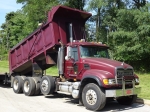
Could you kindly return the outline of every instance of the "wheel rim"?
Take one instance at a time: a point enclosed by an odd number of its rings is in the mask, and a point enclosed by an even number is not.
[[[86,100],[89,105],[93,105],[96,104],[97,100],[97,95],[95,91],[91,89],[87,91],[86,94]]]
[[[29,82],[27,81],[25,81],[24,86],[24,90],[26,93],[29,92]]]
[[[43,91],[47,91],[48,89],[48,82],[45,78],[45,80],[43,80],[41,86]]]
[[[18,88],[18,82],[19,84],[18,80],[14,80],[14,86],[13,86],[16,91]]]

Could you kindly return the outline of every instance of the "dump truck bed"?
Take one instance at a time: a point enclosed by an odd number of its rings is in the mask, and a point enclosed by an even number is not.
[[[69,41],[68,32],[66,28],[66,26],[68,23],[72,23],[74,27],[74,35],[75,33],[74,39],[78,40],[82,38],[84,33],[82,29],[83,29],[85,22],[91,15],[90,13],[86,13],[82,11],[76,9],[72,9],[67,7],[61,6],[55,6],[48,14],[48,18],[47,22],[40,27],[26,38],[21,42],[12,48],[9,53],[9,57],[10,73],[14,73],[12,72],[19,73],[26,73],[32,71],[32,67],[31,67],[34,62],[39,62],[43,63],[43,69],[46,69],[47,67],[47,58],[45,57],[49,56],[53,61],[53,63],[49,63],[49,64],[53,64],[56,63],[57,53],[56,51],[58,46],[60,45],[59,42],[60,40],[63,44],[67,44]]]

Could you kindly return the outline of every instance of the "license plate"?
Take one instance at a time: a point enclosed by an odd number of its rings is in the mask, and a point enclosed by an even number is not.
[[[126,90],[126,94],[128,95],[132,94],[132,90]]]

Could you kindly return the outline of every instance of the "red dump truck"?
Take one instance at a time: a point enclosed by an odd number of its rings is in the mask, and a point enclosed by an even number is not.
[[[134,74],[133,67],[123,62],[116,61],[110,59],[108,51],[109,47],[104,44],[100,43],[86,42],[85,23],[88,18],[90,18],[91,14],[86,12],[75,9],[70,8],[63,6],[55,6],[48,14],[48,21],[17,45],[12,48],[9,53],[9,67],[10,73],[3,75],[5,76],[0,78],[6,82],[10,79],[11,81],[11,88],[12,86],[15,93],[23,93],[28,96],[41,94],[46,95],[52,94],[55,92],[72,95],[73,98],[79,98],[79,103],[84,105],[87,109],[94,110],[101,110],[105,105],[107,99],[113,99],[115,98],[118,103],[128,105],[132,104],[136,100],[137,96],[141,89],[134,86],[139,84],[139,80],[138,76]],[[53,65],[57,65],[59,75],[54,77],[49,75],[45,75],[45,70],[50,67],[55,66]]]

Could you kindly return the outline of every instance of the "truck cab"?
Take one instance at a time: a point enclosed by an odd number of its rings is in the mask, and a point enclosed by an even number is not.
[[[64,60],[63,64],[61,61],[60,66],[64,66],[64,71],[62,75],[66,80],[59,83],[58,81],[59,87],[59,91],[67,92],[71,93],[74,98],[79,98],[80,100],[88,109],[93,110],[98,110],[102,109],[106,102],[106,99],[110,98],[108,99],[114,98],[121,104],[129,105],[133,103],[136,99],[137,95],[140,91],[141,89],[136,87],[136,85],[139,85],[139,80],[138,76],[134,73],[133,67],[125,63],[110,59],[109,53],[108,51],[109,47],[104,44],[95,42],[85,42],[83,38],[79,41],[75,40],[64,47],[64,55]],[[70,92],[69,88],[73,88]],[[60,55],[60,57],[63,57],[63,56]],[[58,58],[59,60],[59,56],[58,54]]]
[[[104,45],[100,43],[84,42],[82,42],[83,40],[82,41],[74,42],[67,45],[66,50],[67,52],[65,58],[65,76],[68,78],[74,79],[81,80],[82,76],[85,71],[93,68],[94,69],[100,69],[98,68],[95,67],[97,66],[92,64],[94,60],[97,61],[98,61],[98,59],[106,58],[109,59],[108,46]],[[92,63],[89,62],[91,61]]]
[[[66,48],[65,62],[64,63],[65,68],[64,75],[67,79],[78,80],[82,80],[82,78],[86,76],[86,74],[94,76],[95,72],[92,71],[97,71],[97,73],[95,74],[99,74],[99,75],[95,75],[95,77],[100,79],[102,82],[102,86],[104,86],[107,88],[109,88],[111,86],[117,85],[119,88],[119,82],[120,84],[123,76],[127,76],[131,77],[136,80],[136,84],[140,84],[139,83],[137,75],[134,74],[133,67],[129,65],[124,63],[125,62],[120,62],[115,60],[111,60],[108,51],[109,47],[104,44],[103,45],[100,41],[99,43],[95,42],[85,42],[79,41],[77,42],[69,43]]]

